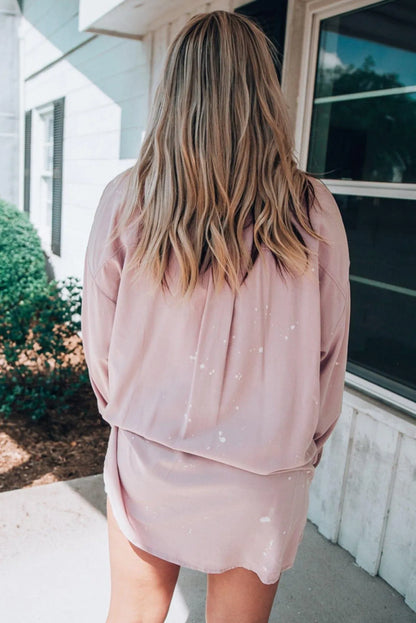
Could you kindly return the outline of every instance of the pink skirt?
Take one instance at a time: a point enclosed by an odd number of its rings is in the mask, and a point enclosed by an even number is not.
[[[311,465],[289,471],[260,475],[201,457],[179,451],[145,439],[129,431],[112,426],[104,466],[104,484],[117,524],[128,540],[138,547],[160,558],[185,567],[207,573],[220,573],[233,568],[242,567],[255,572],[263,583],[272,584],[279,579],[281,572],[293,566],[306,523],[309,500],[309,487],[316,469]]]

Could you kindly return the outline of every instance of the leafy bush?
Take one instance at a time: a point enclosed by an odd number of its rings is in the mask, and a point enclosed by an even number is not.
[[[0,319],[0,414],[7,418],[16,413],[22,413],[35,420],[66,412],[73,407],[79,396],[89,390],[88,374],[79,334],[82,290],[79,280],[72,277],[60,282],[54,280],[47,282],[43,254],[38,236],[25,215],[2,202],[0,208],[0,306],[2,311]],[[3,260],[8,267],[4,271]]]
[[[0,199],[0,299],[1,311],[12,308],[30,292],[36,288],[45,286],[47,282],[47,277],[45,269],[45,261],[39,237],[35,229],[25,213],[21,212],[14,207]]]

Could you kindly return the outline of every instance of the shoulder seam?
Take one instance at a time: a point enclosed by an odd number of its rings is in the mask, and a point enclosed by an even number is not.
[[[344,292],[344,290],[338,281],[323,265],[319,264],[319,268],[321,268],[325,273],[333,282],[342,295],[344,299],[345,301],[347,297],[346,289]],[[349,284],[349,280],[348,278],[347,284]]]
[[[94,274],[88,262],[87,265],[88,270],[95,285],[102,295],[112,303],[116,305],[116,301],[109,296],[103,289],[98,282],[96,275],[98,272]]]
[[[345,319],[345,314],[350,296],[348,292],[347,292],[345,296],[344,301],[342,308],[342,310],[339,316],[332,329],[331,334],[332,335],[336,334],[337,331],[339,326]],[[328,349],[324,348],[324,351],[327,355],[327,350]]]
[[[95,280],[98,274],[107,263],[108,262],[122,249],[127,247],[128,245],[121,243],[114,251],[109,257],[105,258],[95,271],[92,268],[89,262],[88,263],[89,268],[92,276],[93,276]]]
[[[99,284],[97,277],[99,273],[114,256],[122,249],[126,249],[132,246],[136,246],[136,243],[121,243],[112,254],[103,261],[95,271],[92,268],[88,258],[87,264],[89,271],[97,286],[108,299],[115,303],[115,301],[111,297],[107,295]]]
[[[343,319],[345,315],[345,311],[347,307],[348,299],[348,293],[345,297],[344,304],[340,315],[336,323],[335,324],[333,331],[335,333],[338,328],[339,325]]]

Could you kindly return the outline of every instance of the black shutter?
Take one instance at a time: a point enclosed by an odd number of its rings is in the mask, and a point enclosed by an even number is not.
[[[30,110],[25,113],[25,124],[24,147],[24,186],[23,205],[24,211],[29,214],[30,210],[30,191],[31,169],[31,135],[32,115],[32,111]]]
[[[54,108],[53,131],[53,172],[52,195],[52,231],[51,248],[53,253],[60,256],[61,252],[61,219],[62,197],[62,180],[63,158],[63,142],[64,120],[64,97],[53,102]]]

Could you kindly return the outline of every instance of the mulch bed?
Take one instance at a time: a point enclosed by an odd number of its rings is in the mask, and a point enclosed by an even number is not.
[[[84,394],[78,397],[77,401],[67,414],[52,412],[39,421],[32,421],[29,414],[16,414],[7,419],[0,415],[0,492],[16,489],[26,488],[49,483],[102,473],[104,460],[110,431],[110,427],[98,413],[96,399],[91,389],[86,386]]]

